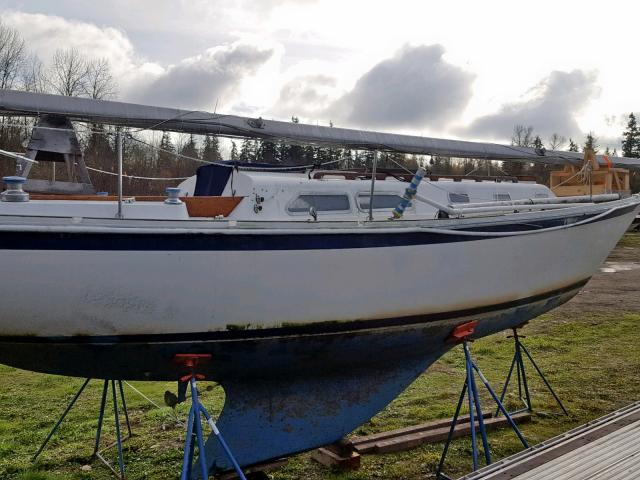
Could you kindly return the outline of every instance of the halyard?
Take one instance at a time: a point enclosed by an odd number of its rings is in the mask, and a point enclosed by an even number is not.
[[[569,417],[563,416],[536,376],[529,375],[536,414],[531,422],[520,427],[531,445],[640,399],[640,344],[637,333],[640,326],[640,294],[640,235],[627,234],[608,260],[607,271],[596,275],[580,294],[568,304],[532,322],[522,330],[523,341],[551,382],[570,413]],[[0,479],[112,479],[109,471],[96,462],[90,462],[101,391],[101,381],[93,381],[37,463],[31,463],[31,457],[83,380],[32,373],[0,365]],[[125,442],[125,460],[129,479],[156,479],[177,478],[181,464],[184,426],[175,419],[185,420],[189,405],[180,405],[175,413],[163,404],[164,390],[175,391],[175,383],[132,382],[134,386],[162,408],[155,407],[125,384],[134,437]],[[464,380],[464,363],[461,348],[455,348],[443,357],[382,412],[357,430],[356,434],[374,433],[451,416]],[[443,445],[434,444],[395,454],[363,456],[361,470],[346,473],[334,472],[313,462],[308,453],[291,458],[286,467],[270,474],[275,479],[432,479]],[[505,332],[472,343],[472,354],[495,389],[501,388],[513,354],[513,343]],[[456,440],[448,457],[447,472],[452,476],[470,471],[470,440]],[[494,460],[516,452],[522,447],[510,429],[489,433]],[[223,402],[223,392],[211,384],[202,382],[202,400],[212,413],[220,412]],[[113,440],[113,420],[108,402],[103,445]],[[509,406],[516,408],[519,404],[513,389],[507,398]],[[483,396],[483,406],[490,409],[489,397]]]

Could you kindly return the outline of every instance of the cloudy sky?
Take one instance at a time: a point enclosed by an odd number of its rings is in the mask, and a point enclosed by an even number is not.
[[[604,144],[615,148],[629,112],[640,111],[638,8],[631,2],[508,1],[332,0],[112,0],[100,2],[77,0],[0,0],[0,21],[19,30],[29,46],[46,63],[56,49],[73,47],[88,55],[108,58],[117,79],[119,100],[285,119],[294,115],[307,122],[439,136],[504,141],[509,139],[514,124],[532,125],[544,139],[554,132],[582,141],[585,132],[593,131]]]

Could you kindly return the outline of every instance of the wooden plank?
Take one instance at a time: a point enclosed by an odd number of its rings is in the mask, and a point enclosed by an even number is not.
[[[392,430],[376,434],[356,437],[346,440],[350,445],[360,453],[367,453],[375,449],[375,444],[380,441],[426,431],[437,429],[450,426],[451,419],[442,419],[425,423],[404,428]],[[459,424],[469,423],[470,419],[469,415],[461,415],[458,420]],[[486,419],[491,418],[493,413],[487,412],[482,416]]]
[[[360,466],[360,460],[361,458],[359,453],[352,451],[345,454],[337,451],[330,447],[323,447],[314,451],[311,456],[312,459],[328,467],[337,468],[341,470],[357,470]]]
[[[447,440],[450,428],[444,427],[433,430],[429,430],[403,436],[393,439],[383,440],[375,444],[374,453],[390,453],[410,449],[428,443],[435,443]],[[491,430],[508,425],[508,422],[504,416],[488,419],[485,423],[486,430]],[[457,424],[453,434],[453,438],[469,435],[471,430],[471,423]],[[517,423],[527,422],[531,419],[531,415],[528,411],[512,415],[513,420]]]
[[[236,207],[240,203],[244,197],[186,197],[181,199],[186,203],[188,212],[190,217],[214,217],[220,215],[227,217]]]

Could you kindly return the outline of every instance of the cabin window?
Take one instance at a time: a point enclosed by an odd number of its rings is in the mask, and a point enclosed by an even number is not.
[[[510,201],[511,199],[510,194],[508,193],[496,193],[494,196],[494,200],[497,201]]]
[[[448,194],[450,204],[451,203],[469,203],[469,195],[466,193],[456,193],[452,192]]]
[[[308,213],[311,207],[314,207],[317,212],[347,212],[351,210],[348,194],[301,194],[288,205],[287,210],[290,213]]]
[[[402,197],[396,194],[373,194],[373,210],[382,209],[393,209],[399,205],[402,200]],[[370,207],[370,194],[360,193],[357,197],[358,208],[363,211],[368,211]]]

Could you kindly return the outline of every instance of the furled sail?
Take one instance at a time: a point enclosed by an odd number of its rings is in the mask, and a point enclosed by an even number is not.
[[[366,150],[392,151],[401,153],[435,155],[459,158],[488,159],[506,161],[527,161],[553,164],[582,163],[583,154],[576,152],[555,151],[490,143],[464,141],[304,124],[230,115],[83,98],[7,90],[0,90],[0,113],[8,115],[23,115],[30,116],[49,114],[67,117],[72,120],[137,128],[223,136],[283,140],[295,143],[307,143]],[[621,157],[609,157],[610,162],[615,166],[626,168],[640,168],[640,159]],[[599,154],[597,158],[601,165],[610,164]]]

